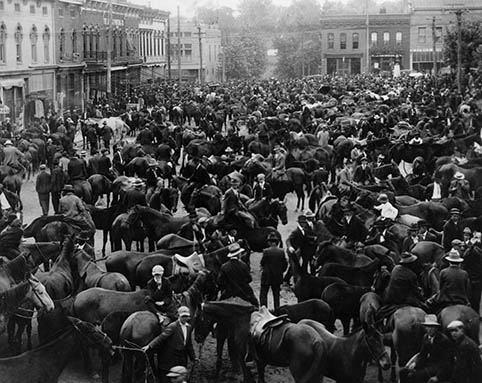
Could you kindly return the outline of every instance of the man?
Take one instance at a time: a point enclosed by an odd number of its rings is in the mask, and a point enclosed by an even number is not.
[[[24,167],[20,164],[20,160],[24,158],[24,154],[16,147],[15,147],[10,139],[5,140],[5,146],[3,150],[4,154],[4,158],[3,163],[4,165],[8,165],[13,168],[17,169],[21,169]]]
[[[343,226],[344,236],[347,241],[351,243],[359,242],[363,242],[367,235],[367,230],[363,222],[355,214],[355,207],[350,203],[343,209],[344,215],[343,222]]]
[[[389,284],[385,296],[385,305],[407,305],[417,307],[422,307],[421,290],[418,283],[416,263],[417,256],[409,252],[403,252],[401,256],[399,263],[392,271]]]
[[[456,197],[464,200],[468,200],[471,197],[469,181],[465,179],[465,175],[460,172],[456,172],[453,179],[451,180],[449,188],[449,197]]]
[[[53,166],[51,173],[51,185],[50,189],[52,200],[53,209],[55,214],[59,214],[59,203],[61,196],[61,192],[64,187],[67,178],[65,173],[59,165],[58,161],[54,161]]]
[[[461,214],[459,209],[453,207],[450,211],[450,218],[445,224],[443,228],[442,240],[442,244],[446,252],[450,251],[452,246],[451,242],[455,239],[463,240],[463,226],[460,217]]]
[[[261,173],[257,175],[257,182],[254,187],[253,190],[253,197],[254,201],[259,201],[264,200],[268,202],[269,203],[271,199],[273,194],[272,189],[270,184],[266,182],[265,178],[266,178],[264,174]]]
[[[66,184],[63,189],[64,196],[59,200],[59,213],[64,215],[64,220],[74,226],[80,229],[80,233],[93,241],[93,237],[95,233],[96,229],[89,212],[87,210],[82,200],[74,194],[74,189],[72,185]],[[91,241],[89,244],[94,245]]]
[[[188,371],[185,366],[175,366],[170,369],[168,375],[167,373],[166,377],[170,378],[170,382],[173,383],[187,383]]]
[[[341,194],[345,193],[349,193],[351,190],[352,185],[353,181],[353,174],[354,172],[352,163],[350,159],[344,157],[343,162],[343,168],[338,174],[338,180],[337,185],[338,183],[338,188]]]
[[[412,223],[408,228],[408,236],[403,240],[401,250],[403,252],[410,252],[415,245],[419,242],[419,238],[418,234],[419,230],[419,227],[417,223]]]
[[[90,125],[87,127],[86,136],[90,148],[91,154],[92,156],[94,153],[94,151],[98,151],[98,139],[97,130],[96,128],[97,124],[93,125]]]
[[[268,156],[267,161],[270,161],[272,166],[272,180],[286,179],[286,170],[285,166],[286,158],[286,154],[282,150],[280,144],[275,144],[272,153]]]
[[[21,226],[21,220],[17,218],[16,214],[9,214],[6,221],[7,225],[0,234],[0,254],[1,254],[9,259],[13,259],[20,254],[19,247],[22,241],[23,233]]]
[[[111,127],[107,125],[107,123],[105,120],[103,123],[102,134],[102,138],[104,143],[104,147],[107,149],[111,148],[110,147],[110,140],[111,140],[114,133]]]
[[[224,217],[225,222],[230,223],[237,223],[244,224],[250,228],[254,228],[254,220],[247,210],[240,198],[240,194],[239,190],[242,180],[241,175],[237,173],[231,173],[230,176],[231,182],[231,186],[225,193],[223,197],[223,205],[222,210]]]
[[[98,174],[102,175],[110,179],[110,170],[112,166],[111,160],[108,156],[110,152],[109,153],[109,149],[103,149],[102,151],[102,155],[98,160]]]
[[[362,185],[369,185],[374,183],[374,177],[370,168],[368,165],[368,159],[365,157],[361,159],[361,165],[357,166],[354,173],[353,178],[354,182],[355,182]]]
[[[145,185],[143,181],[137,178],[132,184],[132,188],[125,192],[122,201],[122,205],[128,210],[134,206],[137,205],[147,206],[146,196],[144,188]]]
[[[274,233],[268,235],[267,240],[269,247],[263,251],[263,253],[260,264],[261,268],[261,278],[260,301],[260,305],[268,307],[267,300],[268,290],[269,292],[270,287],[273,295],[273,304],[275,309],[279,307],[280,303],[280,286],[283,281],[283,274],[287,267],[288,266],[284,251],[278,247],[279,241],[277,237]]]
[[[451,374],[451,365],[453,354],[453,347],[451,342],[444,333],[440,331],[441,327],[435,315],[430,314],[425,316],[425,320],[423,324],[427,332],[423,337],[421,349],[415,362],[407,367],[400,369],[400,383],[425,383],[427,382],[434,383],[440,380],[447,380]]]
[[[36,183],[36,192],[37,192],[42,212],[42,215],[48,215],[49,209],[50,196],[51,186],[51,176],[46,170],[46,164],[41,164],[39,168],[41,170],[37,176]]]
[[[181,306],[178,310],[178,320],[168,325],[162,333],[156,337],[146,346],[141,349],[145,352],[152,351],[157,352],[158,356],[158,364],[159,374],[161,378],[160,383],[169,382],[167,375],[171,368],[175,366],[187,366],[187,362],[188,356],[191,361],[196,361],[192,340],[192,327],[188,322],[190,319],[190,312],[189,308],[185,306]]]
[[[173,293],[168,279],[163,277],[164,273],[164,268],[160,265],[155,265],[152,269],[152,277],[147,284],[146,289],[150,291],[149,295],[145,297],[145,303],[149,310],[157,316],[161,324],[166,325],[176,320],[177,319],[176,310],[176,305],[173,299]]]
[[[396,218],[398,215],[398,210],[389,202],[387,194],[383,193],[381,193],[378,198],[379,205],[375,206],[374,207],[375,210],[379,210],[380,212],[380,219],[383,220],[387,219],[393,222],[394,222]]]
[[[473,383],[482,381],[482,370],[480,352],[479,348],[474,341],[465,335],[464,323],[458,320],[453,320],[447,327],[451,337],[453,340],[455,345],[453,362],[452,363],[452,375],[450,381],[452,383]]]
[[[472,235],[472,231],[469,227],[465,227],[463,230],[463,235],[464,251],[469,245],[470,247]]]
[[[420,220],[418,223],[419,230],[418,233],[418,237],[420,241],[427,241],[438,242],[437,240],[437,236],[434,234],[428,231],[428,223],[424,220]]]
[[[147,163],[148,167],[146,171],[146,189],[147,187],[146,196],[146,200],[149,201],[157,186],[159,181],[161,181],[161,173],[158,166],[158,162],[153,158],[148,158]]]
[[[203,251],[203,242],[205,239],[200,226],[198,222],[199,217],[194,209],[189,214],[189,222],[182,225],[177,234],[178,235],[187,239],[194,242],[194,244],[198,244],[200,250]]]
[[[429,300],[427,303],[434,304],[434,311],[438,312],[445,307],[458,304],[463,305],[467,305],[469,302],[470,281],[467,272],[461,268],[462,261],[464,261],[457,250],[452,249],[444,259],[449,263],[449,267],[443,269],[440,273],[440,291],[434,298]]]
[[[85,161],[80,159],[79,155],[76,152],[71,158],[68,164],[67,169],[68,174],[71,182],[78,181],[83,181],[87,180],[88,176],[87,168]]]
[[[251,303],[257,307],[260,306],[250,285],[252,278],[248,266],[238,258],[244,251],[237,242],[229,246],[228,261],[222,265],[218,279],[218,283],[221,291],[221,299],[226,299],[232,297],[239,297],[244,300]]]
[[[91,175],[98,174],[99,172],[99,161],[101,157],[99,151],[96,149],[91,150],[92,155],[89,160],[88,159],[87,166],[88,174]]]
[[[291,232],[286,241],[286,245],[289,257],[295,257],[298,262],[302,260],[301,267],[306,271],[308,271],[308,267],[309,261],[315,252],[317,244],[316,241],[316,236],[312,229],[309,226],[308,221],[305,215],[300,215],[297,220],[298,224],[297,228]],[[289,284],[292,273],[291,266],[287,272],[284,278],[285,283]]]
[[[120,145],[119,147],[117,144],[113,146],[113,152],[114,152],[112,161],[113,165],[119,176],[124,174],[124,169],[125,163],[121,150]]]
[[[469,301],[472,308],[480,315],[480,304],[482,292],[482,255],[481,232],[474,232],[469,245],[464,253],[462,267],[468,274],[470,282],[470,286]]]

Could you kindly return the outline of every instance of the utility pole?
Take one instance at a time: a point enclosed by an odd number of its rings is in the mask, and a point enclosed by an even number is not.
[[[171,41],[170,36],[171,38],[170,27],[170,14],[167,20],[167,57],[168,75],[168,79],[171,80]]]
[[[225,39],[227,38],[226,33],[221,30],[221,34],[222,50],[222,83],[225,83],[226,79],[225,67],[226,65],[226,44],[227,46]]]
[[[462,62],[461,58],[462,54],[462,43],[461,39],[462,31],[461,33],[462,21],[462,9],[458,9],[455,13],[456,14],[457,22],[457,86],[459,94],[463,93],[462,92],[461,78]]]
[[[197,28],[198,28],[198,33],[199,53],[199,66],[200,64],[199,73],[199,81],[201,88],[204,84],[203,79],[204,81],[203,70],[203,58],[202,43],[202,39],[201,35],[202,35],[200,23]]]
[[[108,0],[108,17],[107,38],[106,51],[107,57],[106,64],[107,68],[106,73],[106,97],[109,103],[111,98],[112,92],[111,76],[112,70],[112,59],[111,55],[112,51],[112,13],[113,11],[112,0]]]
[[[432,39],[433,59],[433,72],[434,80],[436,83],[437,69],[436,50],[436,43],[437,39],[436,32],[436,20],[435,15],[432,19]]]
[[[323,38],[321,31],[320,34],[320,75],[323,75],[323,41],[322,36]]]
[[[305,75],[305,68],[304,51],[304,31],[302,31],[301,34],[301,71],[302,79]]]
[[[180,19],[180,8],[178,4],[177,9],[177,43],[178,69],[178,75],[179,87],[181,87],[181,82],[182,78],[181,73],[181,40]]]
[[[366,73],[370,73],[370,42],[369,23],[369,17],[368,4],[368,0],[366,0],[365,5],[366,3]]]

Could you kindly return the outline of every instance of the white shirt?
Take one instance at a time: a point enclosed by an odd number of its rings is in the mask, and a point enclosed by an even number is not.
[[[386,202],[386,203],[378,205],[379,206],[374,206],[374,209],[379,210],[381,211],[380,216],[383,218],[392,219],[390,220],[395,220],[398,214],[398,210],[389,202]]]

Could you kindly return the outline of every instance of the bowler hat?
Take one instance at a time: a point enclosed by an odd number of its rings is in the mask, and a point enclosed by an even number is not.
[[[190,316],[191,314],[189,308],[186,306],[180,306],[178,309],[178,315],[181,316]]]
[[[183,366],[173,366],[166,375],[168,377],[177,377],[186,376],[188,372],[187,368]]]
[[[192,219],[197,219],[198,217],[198,215],[196,211],[194,210],[193,210],[189,212],[189,218]]]
[[[62,190],[64,192],[73,192],[75,191],[73,186],[70,184],[65,184]]]
[[[403,252],[400,257],[400,264],[409,264],[415,262],[418,258],[417,256],[409,252]]]

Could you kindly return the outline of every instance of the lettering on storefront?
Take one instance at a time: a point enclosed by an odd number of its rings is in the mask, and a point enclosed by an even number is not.
[[[124,21],[123,19],[119,19],[113,18],[112,21],[112,25],[117,26],[124,26]],[[109,25],[109,19],[105,17],[104,18],[104,25]]]

